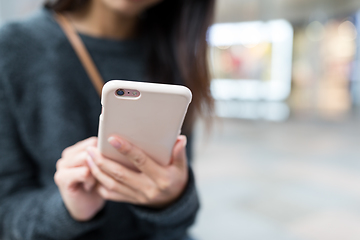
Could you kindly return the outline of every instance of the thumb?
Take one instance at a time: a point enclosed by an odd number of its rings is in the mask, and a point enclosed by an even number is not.
[[[187,140],[186,136],[182,135],[180,135],[177,140],[174,146],[173,151],[172,157],[173,159],[173,165],[177,166],[178,168],[182,168],[182,169],[187,167],[187,163],[186,148]]]

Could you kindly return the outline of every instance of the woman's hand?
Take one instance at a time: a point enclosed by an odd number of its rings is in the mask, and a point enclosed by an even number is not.
[[[58,161],[56,165],[57,170],[54,176],[54,180],[58,187],[64,203],[70,214],[75,220],[81,221],[85,221],[89,220],[93,217],[103,208],[105,201],[95,190],[96,182],[95,178],[92,175],[86,162],[87,154],[86,149],[89,147],[95,147],[97,144],[97,137],[93,137],[77,143],[74,145],[65,149],[62,153],[62,157]]]
[[[170,165],[166,166],[160,165],[148,156],[141,150],[130,143],[119,137],[116,136],[109,138],[109,142],[129,161],[135,165],[139,172],[134,171],[127,168],[116,161],[103,157],[97,149],[93,147],[88,148],[89,157],[88,160],[92,175],[96,178],[99,183],[97,186],[97,191],[99,195],[108,200],[124,202],[158,208],[164,207],[170,204],[180,196],[186,186],[188,178],[187,159],[185,150],[186,140],[186,136],[179,136],[172,152],[172,157]]]

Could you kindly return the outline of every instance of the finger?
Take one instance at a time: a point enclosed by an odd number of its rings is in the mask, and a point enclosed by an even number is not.
[[[88,138],[78,142],[74,145],[74,149],[75,148],[81,151],[86,149],[89,146],[96,146],[97,144],[97,142],[98,138],[96,137],[90,137]]]
[[[136,199],[120,193],[108,190],[108,189],[101,185],[97,185],[96,192],[104,199],[112,201],[122,202],[135,203],[136,201]]]
[[[87,152],[85,151],[81,151],[83,152],[78,153],[73,157],[68,157],[60,159],[58,161],[56,164],[56,169],[67,168],[77,167],[81,166],[85,166],[87,165],[86,162]]]
[[[129,196],[127,197],[132,197],[136,195],[136,192],[132,189],[125,185],[117,181],[111,177],[100,170],[94,162],[90,155],[88,155],[87,161],[91,171],[92,175],[96,178],[98,182],[102,185],[108,190],[112,192],[116,192],[122,195]]]
[[[155,181],[159,178],[162,178],[166,173],[164,167],[163,167],[158,164],[152,159],[145,154],[145,153],[135,146],[125,140],[120,138],[116,136],[111,136],[108,141],[114,147],[121,153],[130,161],[142,172],[146,174],[148,176]]]
[[[81,151],[83,151],[89,146],[97,146],[97,137],[91,137],[84,140],[80,141],[73,145],[65,149],[62,153],[62,158],[66,157],[67,156],[71,156]]]
[[[84,189],[88,192],[92,191],[96,185],[97,184],[97,180],[95,178],[92,174],[88,174],[90,175],[88,176],[83,184],[84,184]],[[91,172],[90,169],[89,172]]]
[[[180,136],[179,136],[174,146],[172,154],[172,165],[177,167],[180,169],[187,169],[187,161],[186,148],[187,140],[186,136],[182,135]]]
[[[149,188],[155,184],[145,175],[127,168],[119,163],[106,158],[95,148],[89,147],[87,150],[92,159],[100,170],[117,181],[122,183],[135,190],[140,191],[145,188]]]
[[[78,187],[79,182],[80,183],[85,183],[89,178],[90,172],[88,167],[75,167],[77,168],[65,169],[56,172],[54,176],[54,179],[57,185],[62,187],[69,188],[73,188]]]

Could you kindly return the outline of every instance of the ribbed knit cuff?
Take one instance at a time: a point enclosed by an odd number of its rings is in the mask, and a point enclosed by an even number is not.
[[[85,222],[80,222],[73,219],[64,204],[61,196],[57,188],[50,197],[45,201],[44,212],[43,216],[45,221],[49,223],[49,228],[52,229],[54,236],[62,236],[58,239],[72,239],[85,233],[95,229],[101,226],[105,220],[104,215],[104,209],[97,214],[94,218],[89,221]]]

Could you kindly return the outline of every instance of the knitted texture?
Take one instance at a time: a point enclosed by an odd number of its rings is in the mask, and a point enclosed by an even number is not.
[[[194,221],[199,205],[192,172],[189,168],[190,177],[184,193],[173,205],[161,210],[153,210],[124,203],[108,202],[100,213],[89,222],[78,222],[72,219],[64,205],[60,194],[53,180],[56,162],[65,148],[91,136],[97,136],[99,114],[101,110],[101,104],[97,94],[70,44],[48,10],[42,9],[37,14],[23,21],[10,23],[0,29],[0,240],[25,239],[43,240],[48,239],[157,239],[161,240],[184,239],[187,229]],[[104,79],[127,79],[144,80],[144,66],[145,58],[141,39],[118,41],[81,36],[101,74]]]

